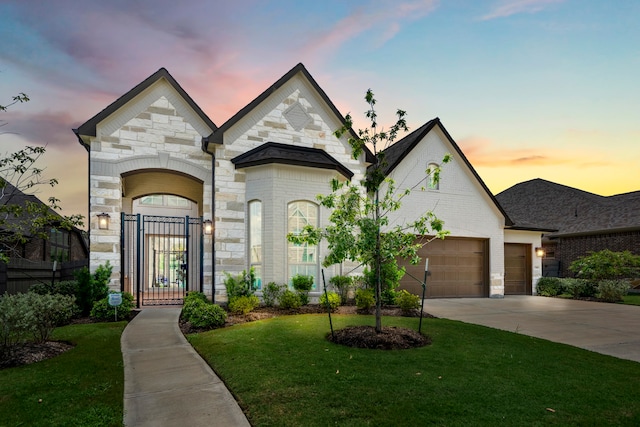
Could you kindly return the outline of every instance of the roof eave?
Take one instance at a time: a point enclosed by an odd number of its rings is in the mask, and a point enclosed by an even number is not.
[[[97,114],[74,130],[77,135],[82,136],[93,137],[97,136],[97,125],[136,97],[153,84],[163,78],[168,82],[197,114],[209,128],[214,131],[218,128],[181,86],[164,67],[160,69],[110,104]]]

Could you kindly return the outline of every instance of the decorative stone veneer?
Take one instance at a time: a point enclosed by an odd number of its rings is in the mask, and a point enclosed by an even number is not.
[[[354,172],[353,182],[359,182],[363,178],[365,170],[362,160],[354,160],[351,156],[351,150],[346,140],[337,140],[332,133],[341,125],[331,112],[324,109],[324,103],[304,79],[295,77],[274,92],[267,100],[224,133],[224,143],[215,148],[215,201],[216,295],[224,295],[224,272],[238,272],[248,268],[248,257],[246,237],[246,216],[247,202],[262,195],[271,203],[283,204],[286,198],[295,196],[297,200],[315,201],[316,194],[330,192],[328,182],[337,172],[301,167],[293,168],[277,164],[270,169],[272,176],[266,180],[259,174],[264,174],[266,169],[251,168],[236,170],[231,160],[237,156],[268,142],[274,142],[314,148],[321,147],[330,155]],[[265,276],[269,281],[286,282],[286,245],[285,237],[286,217],[268,217],[263,213],[263,229],[280,234],[272,237],[273,250],[269,252],[273,257],[273,265],[265,265]],[[295,118],[293,126],[286,117],[295,105]],[[302,120],[305,112],[311,120]],[[321,247],[319,257],[321,261],[324,257]],[[294,125],[302,125],[299,130],[294,129]]]
[[[209,213],[211,209],[212,191],[212,157],[201,150],[201,139],[212,131],[186,107],[184,102],[168,84],[157,83],[139,98],[98,125],[96,137],[91,139],[89,176],[90,182],[90,206],[89,213],[91,220],[90,247],[90,267],[93,272],[100,265],[109,261],[114,268],[110,285],[113,289],[119,289],[121,280],[120,249],[120,215],[123,210],[123,186],[122,175],[133,171],[156,170],[186,174],[204,182],[203,188],[204,212]],[[212,267],[211,238],[205,240],[204,269],[210,272]],[[107,212],[110,216],[110,226],[108,230],[99,230],[97,226],[97,214]],[[211,294],[212,286],[211,273],[205,275],[205,291]]]

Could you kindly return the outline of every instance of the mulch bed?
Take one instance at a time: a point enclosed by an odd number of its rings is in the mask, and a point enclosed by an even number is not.
[[[328,334],[327,339],[338,344],[357,348],[380,349],[386,350],[415,348],[425,346],[431,343],[430,337],[423,335],[412,329],[393,327],[383,327],[380,334],[376,333],[375,328],[371,326],[352,326],[334,331],[334,335]],[[309,305],[294,309],[282,309],[275,307],[260,307],[246,315],[239,315],[228,313],[224,327],[281,316],[303,314],[327,314],[326,309],[319,305]],[[420,313],[416,310],[409,314],[403,313],[401,309],[396,307],[383,307],[382,316],[396,316],[419,317]],[[374,309],[368,310],[359,310],[354,306],[340,306],[331,314],[374,314]],[[180,330],[185,334],[204,332],[209,329],[195,328],[181,319],[180,324]],[[423,318],[435,317],[424,312]]]
[[[0,360],[0,369],[9,368],[33,363],[55,357],[69,350],[75,346],[67,342],[59,341],[46,341],[41,343],[26,343],[21,345],[15,346],[11,349],[10,353]]]
[[[374,326],[351,326],[338,330],[334,331],[334,334],[329,333],[326,338],[332,342],[351,347],[373,349],[390,350],[407,349],[421,347],[431,344],[431,339],[415,330],[411,329],[394,327],[382,327],[382,333],[377,333]]]

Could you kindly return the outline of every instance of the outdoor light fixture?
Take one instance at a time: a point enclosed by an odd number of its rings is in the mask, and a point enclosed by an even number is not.
[[[209,235],[211,235],[213,231],[213,224],[211,220],[209,219],[203,221],[204,230],[204,234]]]
[[[104,212],[100,214],[97,214],[98,220],[98,228],[101,230],[107,230],[109,229],[110,215]]]
[[[535,249],[535,253],[537,257],[544,257],[545,253],[545,252],[544,248],[540,247],[536,247]]]

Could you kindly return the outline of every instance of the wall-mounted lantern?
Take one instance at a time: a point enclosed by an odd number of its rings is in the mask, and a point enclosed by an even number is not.
[[[537,257],[541,258],[545,256],[545,252],[544,248],[540,247],[536,247],[535,249],[535,253]]]
[[[107,230],[109,229],[110,215],[104,212],[100,214],[97,214],[98,220],[98,228],[101,230]]]
[[[213,232],[213,224],[211,220],[209,219],[203,221],[204,230],[204,234],[209,235],[211,235]]]

